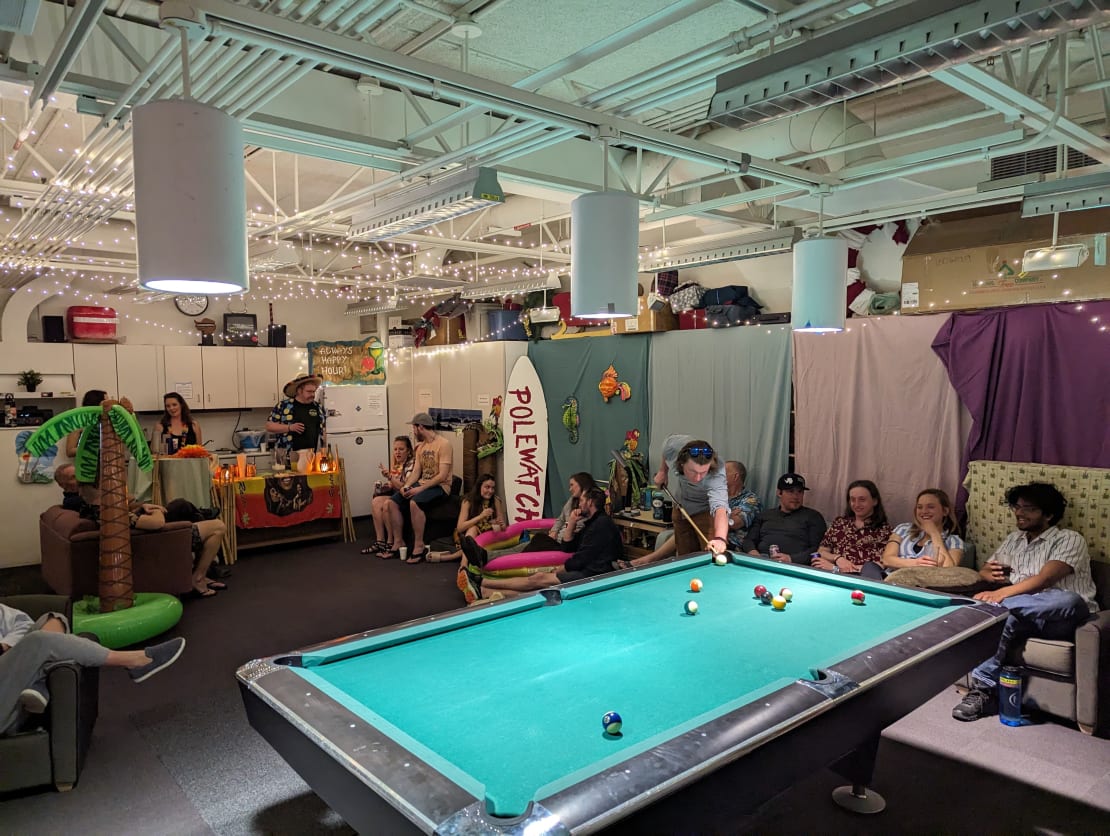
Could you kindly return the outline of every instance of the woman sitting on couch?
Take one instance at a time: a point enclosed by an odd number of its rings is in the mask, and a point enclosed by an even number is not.
[[[920,492],[916,502],[913,523],[901,523],[895,527],[883,551],[882,564],[888,573],[898,569],[914,567],[954,567],[960,564],[964,548],[953,506],[946,493],[939,489],[927,489]]]

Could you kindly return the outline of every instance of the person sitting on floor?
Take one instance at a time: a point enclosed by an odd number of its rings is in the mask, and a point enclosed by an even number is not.
[[[916,499],[913,522],[899,524],[893,529],[882,555],[882,565],[888,573],[898,569],[914,567],[955,567],[959,565],[964,548],[953,506],[948,496],[943,490],[931,488],[920,492]]]
[[[394,437],[392,445],[392,458],[388,468],[379,462],[379,469],[383,479],[377,483],[371,505],[371,513],[374,529],[375,541],[361,550],[361,554],[373,554],[388,550],[394,540],[392,529],[392,517],[390,510],[393,495],[405,485],[411,474],[415,464],[413,445],[409,437],[404,435]]]
[[[824,519],[818,511],[804,506],[804,491],[808,490],[803,477],[796,473],[785,473],[777,480],[777,493],[780,503],[778,508],[763,511],[752,524],[742,544],[744,551],[751,555],[765,557],[786,563],[809,565],[812,555],[818,548],[827,527]]]
[[[121,651],[108,649],[93,641],[69,634],[64,618],[56,613],[47,613],[36,622],[20,610],[0,604],[0,734],[12,733],[24,727],[30,714],[43,714],[49,702],[49,693],[46,687],[46,675],[51,665],[62,660],[72,660],[87,667],[115,666],[128,668],[132,680],[141,682],[172,664],[180,655],[185,645],[185,639],[180,637],[140,650]]]
[[[971,673],[972,687],[951,713],[959,721],[972,721],[998,712],[997,691],[998,677],[1010,648],[1030,637],[1058,640],[1071,639],[1076,629],[1098,611],[1087,543],[1078,532],[1058,527],[1066,506],[1066,500],[1053,484],[1031,483],[1012,487],[1006,494],[1006,500],[1014,514],[1017,530],[1009,534],[979,572],[984,580],[1002,585],[997,588],[976,593],[976,599],[1005,607],[1010,611],[995,655],[978,666]]]
[[[580,535],[563,543],[562,550],[574,553],[565,561],[563,568],[554,572],[540,572],[528,576],[505,578],[484,578],[481,587],[482,597],[489,597],[495,593],[510,596],[599,575],[612,571],[612,564],[623,552],[623,542],[618,528],[605,511],[606,494],[600,489],[595,487],[584,493],[580,500],[579,509],[584,520],[584,526]]]
[[[877,487],[871,480],[855,480],[848,486],[845,513],[835,519],[824,535],[817,553],[811,560],[812,567],[836,573],[857,574],[876,580],[882,580],[884,572],[881,563],[882,553],[892,531]]]
[[[428,557],[434,562],[442,562],[459,558],[464,554],[461,545],[464,538],[474,538],[487,531],[501,532],[508,526],[504,502],[496,493],[496,478],[491,474],[482,474],[477,480],[473,488],[462,500],[455,532],[455,539],[458,546],[457,551],[436,558]]]

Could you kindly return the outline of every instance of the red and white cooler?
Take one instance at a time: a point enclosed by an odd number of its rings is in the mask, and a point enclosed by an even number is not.
[[[72,341],[89,341],[114,342],[117,338],[118,315],[114,308],[94,306],[71,306],[66,309],[66,329]]]

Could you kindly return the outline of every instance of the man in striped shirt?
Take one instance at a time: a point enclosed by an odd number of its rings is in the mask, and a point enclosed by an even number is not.
[[[1015,515],[1017,530],[1007,537],[979,572],[984,580],[1001,585],[975,595],[977,599],[1004,606],[1010,611],[996,654],[972,671],[972,687],[961,703],[953,709],[953,718],[963,721],[971,721],[997,713],[997,689],[998,675],[1011,646],[1028,638],[1071,639],[1077,627],[1087,620],[1097,608],[1087,543],[1077,532],[1057,527],[1066,506],[1066,500],[1052,484],[1033,483],[1013,487],[1006,493],[1006,500]]]

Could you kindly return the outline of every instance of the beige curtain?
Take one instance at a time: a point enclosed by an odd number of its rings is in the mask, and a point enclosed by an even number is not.
[[[940,487],[954,499],[960,480],[960,460],[970,427],[970,418],[951,385],[945,368],[930,346],[949,314],[848,320],[849,330],[838,335],[794,334],[795,464],[811,488],[806,501],[830,520],[844,511],[846,486],[855,479],[870,479],[878,485],[891,525],[911,520],[915,496],[926,487]]]

